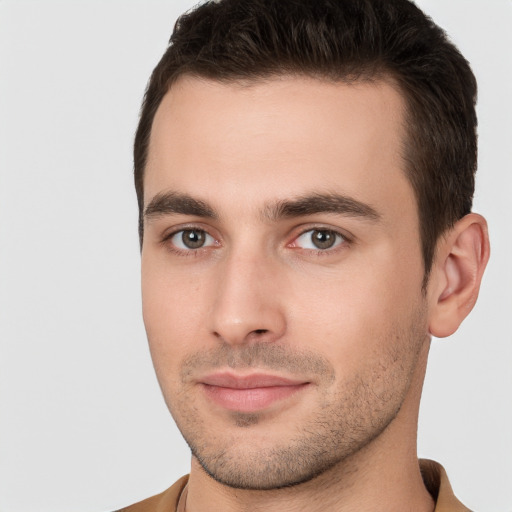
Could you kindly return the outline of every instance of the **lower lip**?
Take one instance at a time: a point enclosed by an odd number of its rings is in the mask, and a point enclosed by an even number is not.
[[[260,411],[267,408],[276,402],[290,397],[299,391],[304,389],[308,384],[304,384],[284,386],[275,386],[255,388],[249,388],[239,389],[214,386],[203,384],[203,387],[208,397],[214,402],[224,408],[229,410],[248,413]]]

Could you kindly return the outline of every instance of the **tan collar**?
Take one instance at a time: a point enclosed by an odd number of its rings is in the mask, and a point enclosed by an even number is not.
[[[467,508],[455,497],[445,470],[442,465],[434,461],[426,459],[420,459],[420,469],[425,486],[436,502],[435,512],[472,512]]]

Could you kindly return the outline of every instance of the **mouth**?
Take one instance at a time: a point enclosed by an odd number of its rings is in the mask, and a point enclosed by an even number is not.
[[[288,379],[280,376],[265,374],[256,374],[241,376],[228,373],[215,373],[202,378],[199,382],[208,398],[221,407],[228,410],[248,413],[252,413],[266,409],[275,403],[286,399],[305,389],[311,384],[309,381]]]

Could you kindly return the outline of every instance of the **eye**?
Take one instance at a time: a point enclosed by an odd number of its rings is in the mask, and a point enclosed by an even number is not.
[[[205,231],[200,229],[184,229],[172,234],[169,239],[174,246],[178,249],[187,251],[188,250],[195,250],[216,244],[214,238]]]
[[[327,229],[312,229],[303,233],[293,242],[293,246],[311,250],[325,250],[337,247],[345,241],[344,237],[339,233],[335,231]]]

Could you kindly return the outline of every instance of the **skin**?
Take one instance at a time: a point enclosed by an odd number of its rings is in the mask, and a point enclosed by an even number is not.
[[[305,78],[281,77],[250,84],[225,84],[182,76],[165,97],[154,119],[144,185],[146,214],[142,258],[143,314],[154,364],[167,405],[193,452],[186,511],[221,510],[394,510],[433,511],[433,501],[423,485],[416,456],[417,416],[431,333],[440,336],[451,334],[473,305],[488,254],[485,221],[473,214],[460,221],[440,243],[426,294],[422,292],[423,269],[416,202],[400,154],[404,133],[404,102],[395,88],[386,82],[345,85]],[[305,383],[299,390],[259,410],[248,412],[223,408],[205,390],[204,375],[228,371],[238,376],[264,372]],[[310,207],[319,196],[343,198],[343,207]],[[204,237],[204,244],[192,249],[183,244],[183,229],[188,235]],[[332,247],[316,248],[311,234],[334,240]],[[303,197],[309,197],[309,210],[292,207]]]

